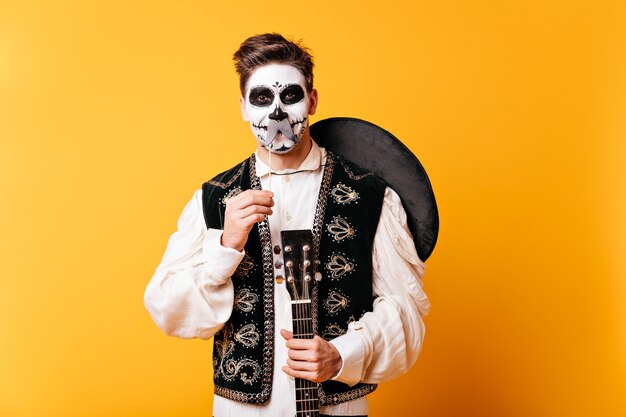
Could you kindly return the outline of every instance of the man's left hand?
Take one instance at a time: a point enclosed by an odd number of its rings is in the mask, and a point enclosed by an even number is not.
[[[334,346],[330,343],[316,335],[313,339],[294,339],[292,332],[282,329],[281,334],[286,341],[286,345],[288,349],[288,357],[287,366],[283,366],[282,370],[290,376],[308,380],[315,382],[323,382],[337,375],[342,365],[342,358]]]

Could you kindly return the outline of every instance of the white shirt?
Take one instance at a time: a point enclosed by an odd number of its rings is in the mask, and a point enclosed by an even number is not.
[[[372,311],[349,325],[347,333],[330,341],[342,356],[343,366],[335,379],[351,386],[359,382],[377,383],[392,379],[404,373],[412,366],[420,352],[425,330],[421,316],[428,313],[430,304],[422,288],[424,265],[418,257],[406,221],[406,214],[396,193],[387,187],[373,246],[373,291],[376,297]],[[145,305],[158,327],[170,336],[209,339],[221,328],[231,315],[234,299],[231,277],[245,253],[221,246],[221,229],[206,229],[202,206],[202,190],[197,190],[179,217],[178,229],[170,238],[163,258],[145,292]],[[311,151],[298,169],[278,171],[292,175],[269,175],[269,167],[256,157],[256,173],[263,189],[270,189],[274,194],[273,214],[268,217],[272,246],[280,244],[280,230],[311,228],[327,152],[313,142]],[[219,396],[214,397],[213,416],[219,417],[294,416],[295,412],[295,382],[280,369],[287,362],[287,350],[279,329],[292,330],[290,298],[285,286],[275,282],[275,354],[272,393],[268,402],[260,405],[239,403]],[[344,403],[320,408],[321,414],[340,415],[367,415],[367,399],[364,397]],[[276,275],[284,275],[282,268],[274,270]]]

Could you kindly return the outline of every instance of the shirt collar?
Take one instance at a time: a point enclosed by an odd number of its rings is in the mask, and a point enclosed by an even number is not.
[[[307,156],[303,161],[300,166],[296,169],[272,170],[272,173],[288,173],[296,171],[315,171],[321,167],[323,158],[325,153],[323,148],[321,148],[311,139],[312,146]],[[256,163],[256,175],[260,178],[269,174],[270,171],[268,166],[258,157],[258,151],[255,151]]]

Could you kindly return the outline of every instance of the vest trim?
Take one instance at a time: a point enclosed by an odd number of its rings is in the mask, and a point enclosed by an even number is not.
[[[235,401],[249,403],[264,403],[269,397],[271,392],[273,376],[274,346],[274,286],[273,263],[269,224],[266,216],[263,221],[257,223],[261,245],[264,283],[263,291],[264,336],[263,359],[263,369],[261,393],[247,393],[223,387],[218,385],[214,385],[214,393],[221,396]],[[249,173],[251,189],[262,190],[260,181],[256,173],[256,160],[254,154],[249,159]],[[217,182],[211,183],[225,189],[230,185],[241,175],[246,164],[244,163],[231,180],[226,183]]]
[[[329,193],[334,167],[334,158],[332,153],[328,152],[326,162],[319,192],[312,230],[313,236],[313,259],[320,259],[320,245]],[[318,334],[318,286],[314,285],[311,297],[312,302],[311,309],[313,329],[315,334]],[[318,388],[321,392],[321,385],[318,384]]]
[[[360,398],[372,392],[377,388],[377,384],[367,384],[355,389],[345,392],[326,395],[326,393],[320,387],[318,390],[319,400],[322,405],[336,405],[345,402]]]

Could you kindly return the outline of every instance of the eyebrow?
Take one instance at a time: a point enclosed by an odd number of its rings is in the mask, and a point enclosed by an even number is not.
[[[274,93],[270,87],[266,86],[255,86],[250,89],[248,95],[249,97],[255,94],[263,93],[267,94],[268,93],[274,96]]]
[[[301,84],[297,82],[293,82],[291,83],[285,84],[278,90],[281,91],[291,86],[300,86],[303,90],[307,91],[305,84]],[[251,87],[249,89],[250,92],[258,88],[270,88],[268,89],[276,88],[272,85],[266,84],[259,84]]]

